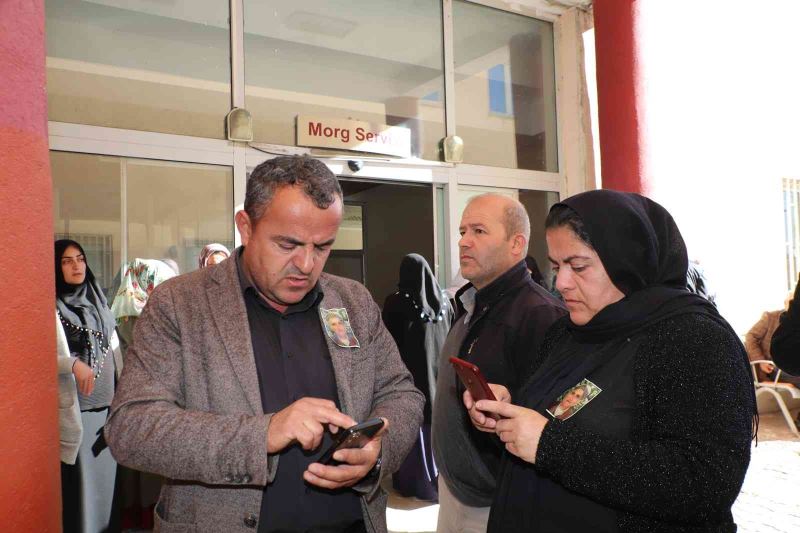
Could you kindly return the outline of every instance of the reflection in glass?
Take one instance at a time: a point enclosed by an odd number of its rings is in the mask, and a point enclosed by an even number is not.
[[[345,202],[342,222],[337,233],[336,238],[325,266],[324,272],[366,283],[366,255],[364,249],[364,233],[365,214],[364,203]]]
[[[408,127],[411,131],[412,156],[438,160],[437,146],[444,133],[443,75],[441,25],[441,6],[439,1],[391,0],[272,1],[244,0],[246,80],[246,105],[254,117],[254,137],[258,141],[287,145],[295,145],[295,117],[299,114],[317,117],[341,118]]]
[[[344,207],[343,218],[336,236],[336,240],[331,248],[334,250],[363,250],[363,244],[364,240],[363,235],[363,205],[346,204]]]
[[[52,151],[51,158],[53,183],[54,227],[55,238],[71,238],[81,243],[86,250],[88,263],[104,290],[112,292],[115,285],[119,283],[119,269],[123,262],[136,258],[173,260],[181,274],[196,269],[199,252],[205,244],[218,242],[233,250],[233,175],[229,167],[144,160]],[[127,249],[123,250],[123,226],[126,230]],[[121,220],[124,205],[128,220]]]
[[[555,192],[524,190],[519,190],[518,198],[525,208],[529,216],[531,225],[531,235],[527,254],[535,258],[544,278],[547,288],[551,289],[552,279],[552,268],[548,257],[544,226],[550,207],[559,201],[559,194]]]
[[[126,165],[127,187],[127,205],[128,257],[171,259],[179,265],[180,274],[197,269],[199,253],[206,244],[218,242],[233,251],[233,174],[230,168],[207,165],[174,163],[160,161],[128,160]]]
[[[224,138],[224,118],[230,108],[229,10],[227,0],[218,0],[199,3],[193,0],[171,0],[165,3],[142,0],[46,0],[47,76],[49,119],[55,121],[216,138]]]
[[[557,155],[553,31],[550,23],[458,0],[453,5],[456,108],[456,132],[464,141],[464,163],[558,172]]]

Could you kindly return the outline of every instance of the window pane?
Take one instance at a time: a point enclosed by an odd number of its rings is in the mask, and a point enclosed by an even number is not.
[[[464,162],[476,164],[557,172],[557,155],[553,35],[552,24],[459,0],[453,3],[456,104],[456,133],[465,140]]]
[[[489,69],[488,74],[489,102],[490,111],[494,113],[503,114],[508,114],[507,99],[506,95],[508,86],[506,79],[505,66],[500,64]]]
[[[345,204],[344,209],[343,218],[336,236],[336,240],[332,246],[332,250],[342,250],[359,251],[364,249],[363,209],[363,205]]]
[[[108,293],[121,260],[121,223],[120,162],[119,158],[72,153],[50,152],[53,189],[54,239],[68,238],[79,242],[85,250],[88,264],[101,287]]]
[[[144,0],[46,0],[47,78],[49,119],[55,121],[216,138],[224,138],[224,118],[230,108],[229,10],[227,0],[210,0],[199,4],[191,0],[172,0],[166,3]]]
[[[438,159],[437,146],[444,133],[443,73],[440,2],[409,0],[334,0],[326,2],[244,0],[246,79],[246,104],[254,119],[254,136],[258,141],[287,145],[295,145],[295,118],[297,114],[348,119],[403,126],[411,130],[412,155],[429,159]]]
[[[63,152],[51,152],[55,238],[70,238],[79,242],[85,249],[89,266],[104,289],[113,293],[122,264],[135,258],[152,259],[173,259],[182,273],[196,270],[200,250],[208,243],[218,242],[233,250],[233,173],[229,167],[144,160]],[[127,227],[127,250],[122,248],[122,226]],[[121,221],[123,203],[127,212],[127,220]]]
[[[177,262],[181,273],[196,270],[199,253],[204,245],[215,242],[225,245],[229,250],[233,250],[233,173],[229,167],[141,160],[128,160],[126,165],[127,185],[127,197],[128,259],[138,258],[155,259],[169,258]]]
[[[550,289],[553,281],[552,268],[548,258],[545,234],[545,221],[551,206],[559,202],[559,194],[555,192],[524,190],[519,190],[519,200],[524,206],[530,218],[531,232],[528,254],[535,259],[545,280],[546,288]]]
[[[792,291],[800,270],[800,179],[783,178],[783,191],[784,219],[786,246],[787,282],[787,287]]]

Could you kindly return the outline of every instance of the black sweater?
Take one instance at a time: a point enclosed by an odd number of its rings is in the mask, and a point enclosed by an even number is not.
[[[749,461],[753,413],[751,381],[744,363],[739,340],[727,329],[710,319],[699,315],[684,315],[662,321],[644,330],[633,359],[635,402],[630,440],[611,439],[581,428],[572,420],[549,422],[541,436],[534,469],[507,455],[503,478],[499,482],[497,494],[516,501],[517,506],[537,490],[534,476],[543,476],[581,496],[587,507],[598,504],[616,510],[619,530],[627,532],[732,532],[736,530],[730,509],[741,488]],[[534,514],[522,520],[501,511],[508,503],[495,499],[489,531],[543,531],[548,517]],[[560,321],[549,331],[540,352],[542,361],[557,349],[567,334],[566,321]],[[526,490],[519,490],[519,480],[526,471],[530,482]],[[517,479],[515,491],[503,486],[509,477]],[[581,513],[580,502],[573,510]]]
[[[800,282],[795,289],[794,298],[787,311],[780,316],[780,324],[773,335],[771,343],[770,352],[774,361],[780,369],[794,375],[800,375]]]

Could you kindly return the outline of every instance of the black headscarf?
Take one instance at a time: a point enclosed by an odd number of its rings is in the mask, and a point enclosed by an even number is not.
[[[529,255],[525,257],[525,261],[527,268],[530,272],[532,280],[541,286],[545,288],[545,284],[543,276],[534,257]]]
[[[450,328],[453,312],[447,297],[438,284],[425,258],[418,254],[413,253],[405,256],[401,262],[398,291],[388,296],[385,301],[382,315],[384,323],[395,340],[403,360],[413,377],[416,387],[423,392],[428,400],[424,410],[425,422],[430,423],[431,407],[435,394],[438,371],[438,358]]]
[[[626,296],[621,301],[608,305],[583,326],[571,324],[570,328],[579,340],[590,342],[602,341],[625,334],[630,335],[641,328],[678,314],[697,313],[708,316],[730,327],[708,301],[686,291],[688,259],[685,243],[673,218],[661,205],[641,195],[607,190],[596,190],[575,195],[556,205],[566,205],[580,216],[591,242],[612,282]]]
[[[409,294],[415,303],[420,307],[420,311],[433,321],[441,314],[442,309],[448,305],[447,300],[439,286],[426,260],[419,254],[413,253],[405,256],[401,262],[398,286],[400,292]]]
[[[79,285],[71,285],[65,281],[61,265],[61,259],[66,249],[71,246],[78,248],[85,258],[85,252],[79,243],[68,239],[55,241],[55,255],[56,305],[62,318],[75,326],[101,332],[105,340],[101,343],[93,343],[93,352],[92,357],[97,358],[102,347],[111,341],[111,336],[115,326],[115,319],[109,308],[105,295],[97,283],[93,274],[87,263],[86,268],[86,275],[83,283]],[[91,360],[83,361],[91,366]]]
[[[573,196],[552,207],[567,206],[579,215],[590,240],[612,282],[625,295],[623,299],[604,307],[588,323],[579,326],[569,321],[568,327],[574,339],[585,346],[579,350],[587,356],[578,367],[572,367],[574,359],[567,357],[548,359],[525,387],[528,394],[528,405],[537,408],[553,400],[552,395],[561,392],[581,379],[602,360],[604,350],[597,351],[597,345],[606,343],[607,349],[613,349],[615,339],[625,339],[644,328],[671,317],[686,314],[700,314],[712,319],[730,331],[734,338],[739,339],[729,324],[708,301],[686,290],[688,259],[685,243],[673,218],[661,205],[641,195],[607,190],[593,190]],[[740,342],[742,363],[750,372],[746,353]]]

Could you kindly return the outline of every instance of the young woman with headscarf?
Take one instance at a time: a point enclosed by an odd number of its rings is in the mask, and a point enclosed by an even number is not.
[[[453,313],[446,294],[439,286],[426,260],[420,254],[409,254],[401,261],[398,291],[387,297],[383,309],[383,321],[397,344],[402,358],[412,375],[416,386],[425,394],[424,420],[417,441],[398,471],[393,476],[393,486],[401,495],[431,501],[438,499],[437,482],[438,473],[434,463],[430,440],[431,416],[431,405],[435,396],[438,357],[451,325]]]
[[[733,330],[708,301],[686,291],[687,252],[681,235],[669,212],[655,202],[639,195],[603,190],[579,194],[552,207],[545,226],[549,255],[557,275],[557,285],[571,314],[550,328],[542,346],[538,369],[512,401],[507,390],[492,386],[501,402],[473,401],[465,394],[465,403],[478,430],[495,432],[507,450],[491,512],[489,532],[635,531],[704,532],[734,532],[731,507],[742,485],[750,456],[750,443],[757,420],[754,394],[744,348]],[[600,391],[566,420],[558,420],[544,410],[581,382]],[[499,422],[488,417],[487,412],[502,416]]]
[[[125,265],[119,288],[114,297],[111,310],[115,318],[123,357],[133,340],[134,327],[146,304],[150,295],[156,286],[177,275],[171,266],[162,260],[144,259],[136,258]],[[153,525],[152,511],[157,500],[163,480],[160,476],[133,470],[121,466],[119,470],[121,491],[120,500],[123,527],[127,529],[152,529]]]
[[[69,355],[60,359],[68,363],[75,378],[82,433],[74,464],[61,462],[63,532],[86,532],[114,531],[119,527],[116,514],[112,508],[117,466],[103,438],[102,430],[113,398],[118,356],[114,319],[103,293],[86,262],[85,252],[77,242],[70,240],[55,241],[56,302],[57,318],[64,334]]]

